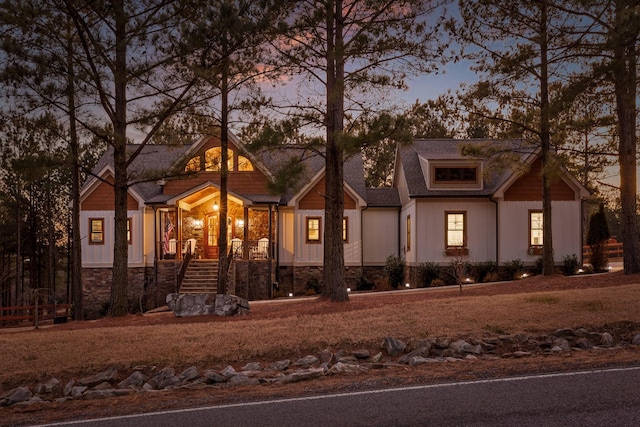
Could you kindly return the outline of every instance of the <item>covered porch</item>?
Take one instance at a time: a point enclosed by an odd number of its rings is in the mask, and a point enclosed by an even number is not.
[[[167,201],[165,205],[156,209],[157,254],[159,260],[169,260],[184,259],[188,254],[191,259],[216,260],[220,258],[221,239],[226,237],[226,245],[230,258],[238,260],[242,259],[269,260],[275,258],[276,251],[277,197],[261,195],[252,197],[242,196],[228,191],[227,204],[227,228],[225,237],[221,236],[220,190],[216,184],[208,183]]]

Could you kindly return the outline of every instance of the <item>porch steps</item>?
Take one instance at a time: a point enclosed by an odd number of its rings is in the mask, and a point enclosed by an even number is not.
[[[218,274],[218,260],[192,260],[189,264],[179,290],[180,293],[210,293],[214,294],[217,292]]]

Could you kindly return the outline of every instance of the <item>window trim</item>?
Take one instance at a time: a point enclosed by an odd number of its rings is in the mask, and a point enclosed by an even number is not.
[[[104,218],[89,218],[89,237],[88,241],[90,245],[105,245],[105,230],[104,226],[105,222]],[[94,222],[99,223],[100,225],[100,231],[94,232],[93,226]],[[101,240],[94,239],[94,233],[100,233],[102,237]]]
[[[132,240],[133,230],[132,225],[133,227],[133,222],[131,217],[128,217],[127,220],[127,240],[128,244],[132,244]]]
[[[533,225],[533,221],[532,214],[538,214],[543,215],[543,211],[539,209],[530,209],[528,212],[528,234],[527,238],[529,250],[529,252],[535,255],[541,253],[544,243],[544,235],[541,236],[542,240],[541,244],[536,245],[532,243],[532,232],[534,231]],[[541,221],[541,228],[535,230],[539,230],[540,232],[544,233],[544,219],[542,216]]]
[[[322,242],[322,218],[319,216],[311,216],[305,218],[305,231],[306,243],[317,244]],[[318,239],[310,239],[309,233],[310,229],[310,221],[317,221],[318,225],[317,231],[318,233]]]
[[[454,249],[463,249],[467,248],[467,211],[445,211],[445,247],[447,250]],[[462,227],[462,245],[449,245],[449,231],[460,231],[458,230],[449,230],[448,226],[449,224],[449,215],[462,215],[463,220]]]
[[[406,219],[406,250],[407,252],[411,251],[411,215],[409,214]]]
[[[346,216],[343,217],[342,226],[342,239],[343,243],[348,243],[349,241],[349,218]]]

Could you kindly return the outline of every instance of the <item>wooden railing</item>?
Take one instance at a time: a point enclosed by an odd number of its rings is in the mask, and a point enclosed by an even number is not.
[[[65,322],[70,317],[71,309],[71,304],[38,304],[36,305],[20,306],[0,307],[0,327],[9,326],[21,326],[25,324],[31,324],[37,327],[41,322],[49,320],[54,320],[54,322]]]
[[[612,238],[605,244],[605,251],[608,259],[617,258],[623,258],[623,243],[619,242],[618,243],[616,239]],[[583,248],[583,258],[587,263],[591,254],[591,250],[590,246],[586,245]]]

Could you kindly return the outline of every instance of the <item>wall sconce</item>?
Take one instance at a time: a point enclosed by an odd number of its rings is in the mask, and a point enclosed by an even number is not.
[[[243,228],[244,226],[244,220],[239,219],[237,220],[236,221],[236,226],[240,228]]]
[[[194,220],[193,223],[194,229],[199,230],[203,228],[203,221],[201,220]]]
[[[218,210],[219,212],[219,206],[217,202],[214,202],[213,209],[213,210],[217,212]]]

